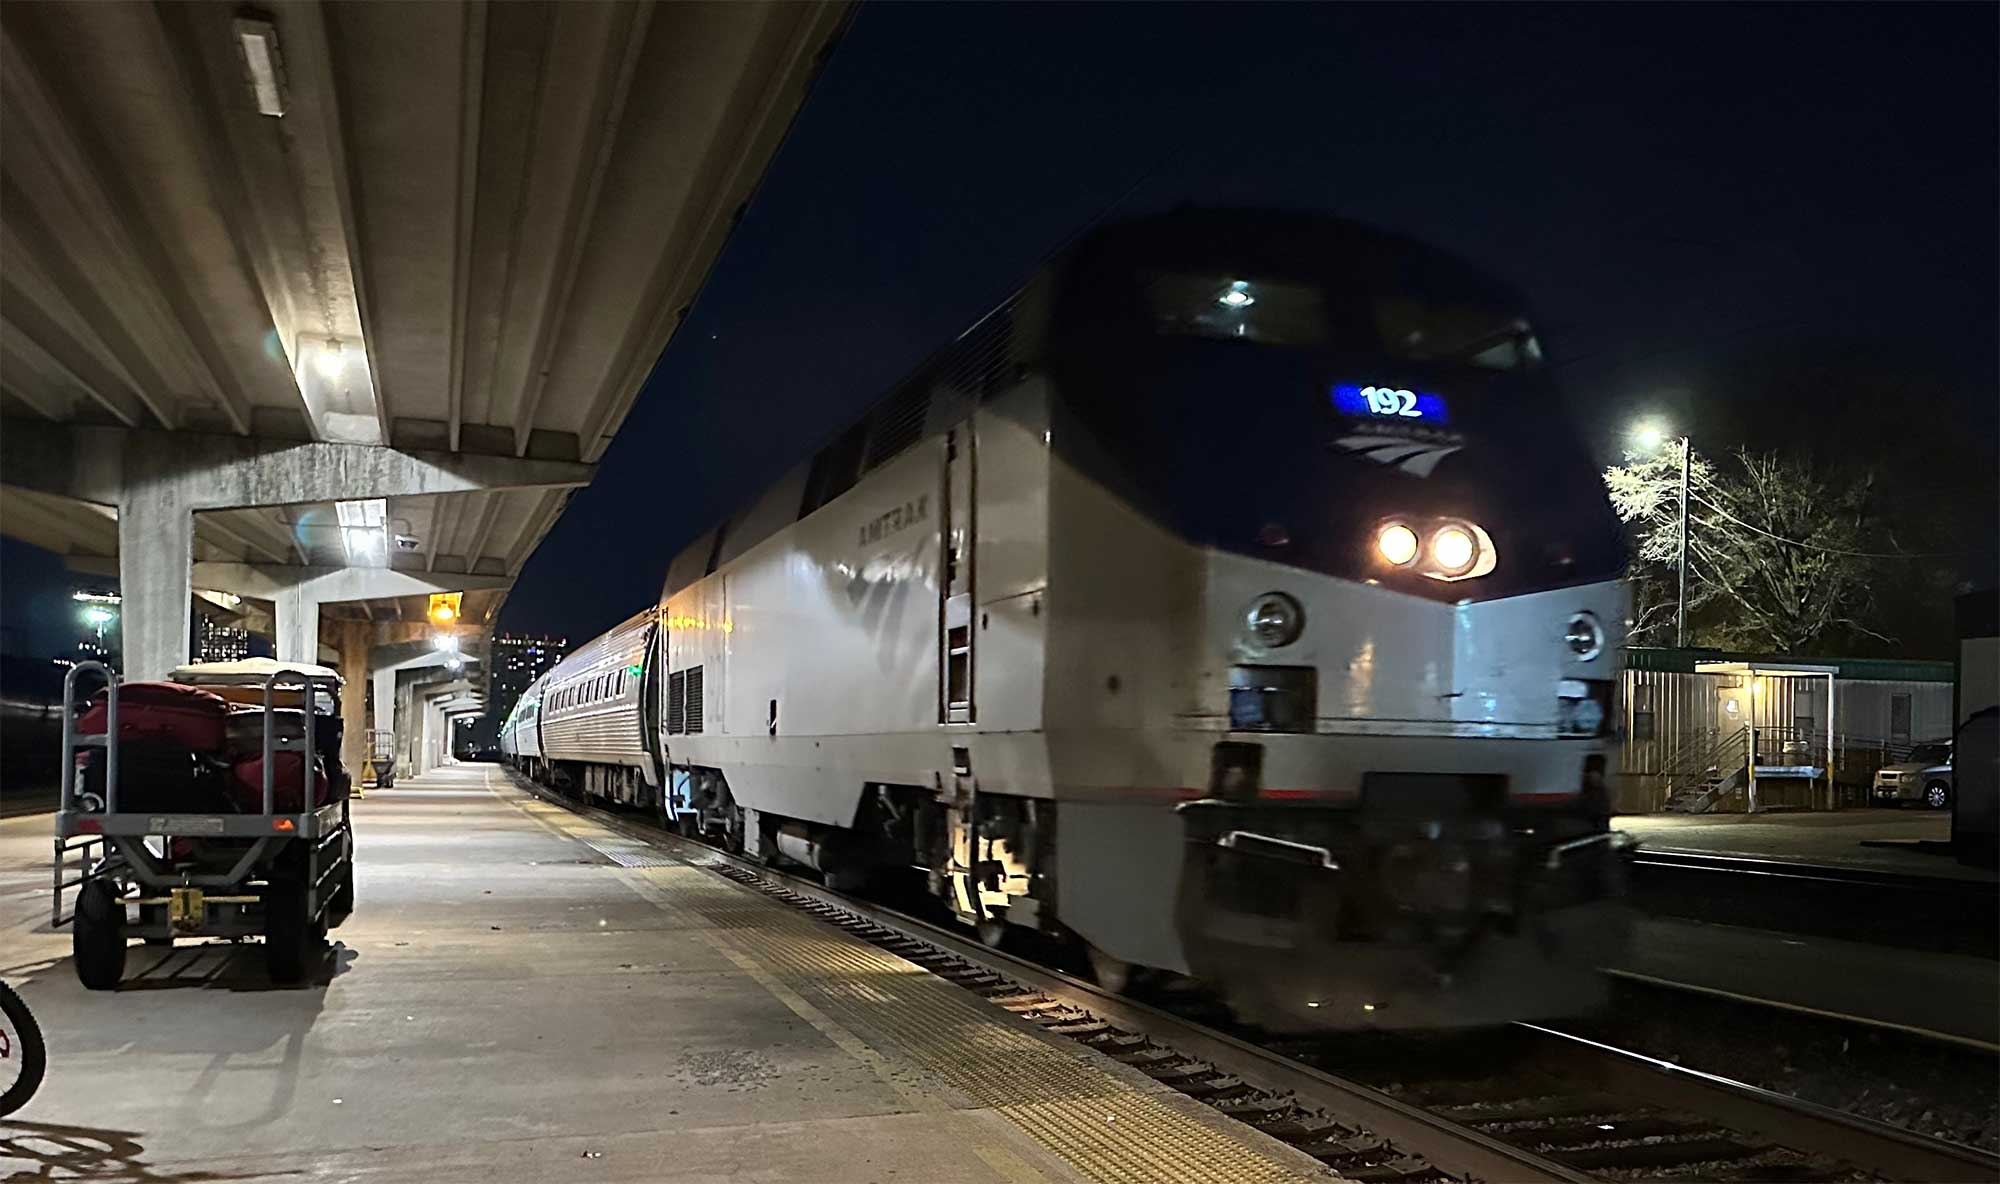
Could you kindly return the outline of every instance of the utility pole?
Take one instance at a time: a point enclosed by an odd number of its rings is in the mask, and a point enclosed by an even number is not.
[[[1688,558],[1689,494],[1691,455],[1690,437],[1684,435],[1680,437],[1681,459],[1679,501],[1678,588],[1676,618],[1676,648],[1685,648],[1687,643],[1686,628],[1686,605]]]

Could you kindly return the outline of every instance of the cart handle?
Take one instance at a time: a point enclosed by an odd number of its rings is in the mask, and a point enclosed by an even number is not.
[[[87,671],[97,671],[105,677],[108,708],[104,747],[106,751],[106,813],[116,813],[118,793],[119,675],[101,662],[87,660],[74,663],[65,674],[63,690],[64,705],[61,731],[62,751],[61,783],[59,805],[60,811],[67,812],[74,808],[76,734],[75,729],[75,689],[78,676]]]
[[[264,726],[262,752],[262,813],[268,817],[275,813],[274,761],[275,743],[273,724],[274,690],[280,686],[302,688],[302,716],[304,724],[304,750],[301,812],[311,812],[316,730],[314,723],[314,690],[319,683],[327,683],[332,694],[335,680],[324,676],[309,675],[299,670],[285,669],[272,672],[264,680]]]

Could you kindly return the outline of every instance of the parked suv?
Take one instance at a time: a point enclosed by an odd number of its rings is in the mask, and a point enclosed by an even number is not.
[[[1917,745],[1905,761],[1883,767],[1877,772],[1872,795],[1875,803],[1900,806],[1906,803],[1919,802],[1931,809],[1945,809],[1951,804],[1954,785],[1952,759],[1952,742],[1947,740]]]

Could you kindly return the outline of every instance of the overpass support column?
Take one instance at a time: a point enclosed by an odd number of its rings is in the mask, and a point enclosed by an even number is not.
[[[391,738],[387,748],[388,758],[393,768],[395,750],[394,735],[397,730],[396,711],[397,701],[397,670],[392,666],[371,671],[373,704],[369,726],[370,730],[390,733]]]
[[[368,662],[373,632],[372,626],[365,622],[339,622],[337,638],[338,668],[343,680],[341,713],[344,724],[341,763],[351,776],[358,780],[364,772],[364,764],[368,757],[366,703],[368,688]]]
[[[141,489],[120,500],[118,517],[120,609],[124,672],[128,679],[160,680],[189,659],[191,646],[191,567],[193,555],[193,520],[184,503],[170,495],[156,497]]]
[[[308,583],[303,582],[278,589],[274,598],[276,610],[276,657],[279,662],[315,664],[320,662],[320,599],[313,595]],[[229,591],[245,594],[240,588],[224,587]]]

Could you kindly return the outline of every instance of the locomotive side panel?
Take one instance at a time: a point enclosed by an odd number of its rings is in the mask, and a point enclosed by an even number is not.
[[[1199,714],[1198,679],[1204,598],[1201,552],[1092,478],[1060,446],[1050,465],[1051,594],[1048,633],[1048,742],[1060,818],[1057,869],[1061,922],[1095,948],[1125,962],[1184,972],[1187,968],[1173,908],[1182,875],[1182,824],[1173,809],[1200,747],[1181,721]],[[1065,431],[1064,416],[1057,414],[1054,432]]]
[[[925,785],[950,755],[936,735],[937,450],[920,445],[864,476],[853,488],[809,516],[748,548],[738,559],[668,598],[668,748],[673,764],[721,770],[739,806],[808,821],[849,826],[865,781]],[[684,717],[678,730],[672,724],[677,684]],[[698,670],[702,691],[698,718],[693,689]]]

